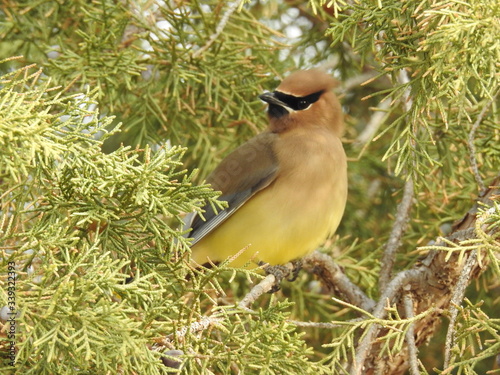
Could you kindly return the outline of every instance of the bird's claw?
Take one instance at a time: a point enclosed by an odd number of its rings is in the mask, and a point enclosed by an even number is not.
[[[285,265],[265,265],[265,263],[260,263],[266,273],[274,276],[276,280],[273,286],[268,293],[275,293],[281,289],[280,285],[283,280],[286,276],[288,281],[293,281],[297,279],[299,272],[302,267],[302,260],[298,260],[292,262]]]
[[[293,266],[291,273],[291,277],[287,279],[287,280],[291,282],[295,281],[298,277],[300,270],[302,269],[303,263],[301,259],[296,260],[291,262]]]

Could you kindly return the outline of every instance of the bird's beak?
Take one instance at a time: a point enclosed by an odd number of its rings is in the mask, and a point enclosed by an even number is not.
[[[287,105],[283,102],[281,100],[277,99],[274,93],[272,92],[266,92],[260,95],[259,94],[259,98],[265,102],[269,103],[267,104],[272,104],[277,105],[281,107],[287,108]]]

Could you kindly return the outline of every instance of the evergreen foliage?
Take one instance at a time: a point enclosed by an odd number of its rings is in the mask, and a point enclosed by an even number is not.
[[[390,0],[282,2],[161,1],[145,0],[46,1],[4,0],[0,6],[0,310],[1,372],[31,374],[163,374],[176,372],[161,362],[181,361],[180,374],[347,374],[347,363],[355,360],[357,346],[376,324],[385,329],[377,341],[377,361],[396,357],[408,347],[408,332],[437,314],[443,315],[444,329],[431,337],[429,347],[420,346],[418,371],[422,374],[484,374],[492,369],[500,348],[498,304],[500,272],[500,205],[480,208],[476,224],[464,240],[435,239],[449,234],[454,221],[463,217],[500,171],[499,83],[500,39],[500,7],[496,0]],[[349,202],[337,237],[323,248],[370,299],[380,298],[385,289],[377,283],[384,266],[381,260],[396,222],[404,184],[413,183],[415,193],[393,272],[412,269],[429,251],[444,254],[449,264],[462,264],[477,255],[481,276],[467,288],[466,298],[443,310],[432,305],[411,317],[390,303],[383,318],[330,292],[309,273],[303,272],[295,282],[285,282],[280,293],[260,296],[248,310],[237,304],[263,276],[257,272],[231,268],[230,261],[210,269],[193,269],[189,264],[189,243],[182,233],[182,216],[209,203],[220,208],[216,193],[202,180],[228,151],[266,127],[264,108],[257,94],[273,89],[287,71],[326,63],[340,80],[339,92],[346,116],[345,148],[349,156]],[[16,365],[10,365],[9,308],[10,272],[15,272]],[[454,326],[447,367],[443,366],[447,323]]]

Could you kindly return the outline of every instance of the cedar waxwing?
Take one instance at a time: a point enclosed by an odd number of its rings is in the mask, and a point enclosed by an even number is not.
[[[343,214],[347,196],[347,166],[345,153],[340,138],[343,131],[342,109],[332,90],[335,84],[334,79],[321,70],[313,69],[295,73],[285,78],[275,91],[261,94],[259,98],[268,103],[269,128],[236,149],[226,157],[207,179],[214,189],[222,192],[220,200],[227,201],[228,207],[217,214],[209,206],[205,207],[204,221],[199,215],[191,222],[192,252],[193,260],[198,264],[223,261],[248,246],[230,265],[238,267],[248,264],[255,268],[260,261],[273,265],[284,264],[311,252],[336,230]]]

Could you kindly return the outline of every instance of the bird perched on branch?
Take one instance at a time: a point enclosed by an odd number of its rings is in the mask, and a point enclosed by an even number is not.
[[[275,91],[260,95],[260,99],[268,103],[269,128],[236,149],[225,158],[207,179],[214,189],[223,192],[219,199],[228,202],[228,207],[216,214],[209,206],[205,207],[204,219],[196,215],[191,224],[192,256],[195,263],[220,262],[246,248],[230,265],[238,267],[248,264],[253,267],[262,262],[272,265],[279,265],[304,256],[316,248],[337,229],[345,208],[347,193],[347,166],[345,153],[340,139],[344,127],[340,103],[332,91],[336,81],[330,76],[317,68],[293,73],[282,81]]]

